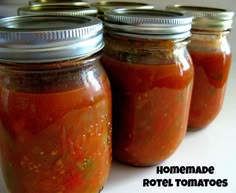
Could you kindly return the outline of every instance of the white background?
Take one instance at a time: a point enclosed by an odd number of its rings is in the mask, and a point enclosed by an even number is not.
[[[229,40],[232,46],[233,60],[229,77],[224,104],[222,110],[216,119],[206,128],[198,132],[189,132],[176,152],[167,160],[160,165],[167,166],[186,166],[190,165],[199,166],[214,166],[215,170],[214,174],[210,175],[156,175],[156,167],[138,168],[120,164],[114,161],[109,179],[102,193],[200,193],[236,193],[236,101],[236,29],[233,29],[229,36]],[[174,187],[168,188],[157,187],[147,188],[142,188],[143,179],[145,178],[151,179],[162,178],[160,179],[170,178],[173,180],[177,178],[193,178],[228,179],[229,187],[219,188],[199,188],[187,187],[178,188]],[[155,5],[159,9],[163,8],[167,5],[179,4],[209,6],[230,9],[236,11],[236,0],[176,0],[146,0],[142,1]],[[18,6],[27,5],[27,0],[0,0],[0,16],[16,15],[16,11]],[[6,193],[3,188],[0,182],[0,193]]]

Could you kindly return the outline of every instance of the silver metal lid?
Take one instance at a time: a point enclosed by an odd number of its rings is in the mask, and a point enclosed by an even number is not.
[[[171,6],[167,6],[166,9],[170,11],[174,11],[186,14],[186,15],[193,16],[193,22],[192,27],[193,29],[204,30],[223,31],[231,29],[232,27],[234,12],[219,8],[205,7],[193,6],[177,5],[173,5]]]
[[[148,9],[128,9],[122,8],[124,9],[114,9],[110,11],[105,12],[105,21],[104,23],[106,32],[111,33],[129,36],[144,38],[150,37],[156,39],[183,39],[188,37],[192,34],[190,33],[191,27],[192,17],[183,15],[185,14],[180,13],[163,11],[164,10]]]
[[[98,11],[96,8],[92,7],[77,5],[60,5],[62,4],[56,5],[57,4],[52,5],[48,5],[44,4],[46,5],[35,5],[26,7],[22,7],[18,9],[18,15],[58,15],[63,16],[61,15],[77,16],[88,15],[92,16],[96,16],[98,12]]]
[[[86,16],[75,17],[69,16],[16,16],[14,17],[9,17],[0,19],[0,60],[22,63],[36,63],[58,61],[75,58],[85,57],[97,52],[102,49],[104,45],[103,40],[103,34],[102,30],[103,28],[102,21],[94,17]]]
[[[89,6],[89,3],[88,2],[84,2],[79,0],[68,0],[70,1],[66,0],[30,0],[29,3],[29,5],[56,5],[54,4],[59,5],[59,4],[62,5],[76,5],[85,6]]]

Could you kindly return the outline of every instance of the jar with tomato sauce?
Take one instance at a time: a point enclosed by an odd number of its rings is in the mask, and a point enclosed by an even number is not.
[[[231,62],[231,52],[229,43],[227,37],[232,26],[232,19],[234,15],[234,12],[216,8],[185,6],[176,5],[167,7],[169,10],[173,10],[194,16],[193,23],[191,41],[188,47],[189,52],[192,58],[195,70],[195,74],[193,91],[188,124],[189,130],[198,130],[207,126],[216,118],[222,108]]]
[[[16,16],[0,20],[0,162],[2,174],[9,193],[98,193],[102,188],[108,176],[111,164],[111,91],[108,78],[100,62],[101,49],[104,45],[103,40],[102,23],[99,19],[91,17],[37,16]]]
[[[103,55],[101,60],[110,80],[113,94],[113,146],[114,158],[129,165],[140,166],[149,166],[157,164],[167,159],[177,148],[185,136],[189,111],[193,80],[193,66],[186,47],[190,33],[192,18],[178,13],[147,9],[116,9],[105,13],[105,46]]]

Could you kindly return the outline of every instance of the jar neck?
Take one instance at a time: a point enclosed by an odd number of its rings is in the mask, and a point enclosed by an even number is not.
[[[214,38],[219,37],[217,38],[225,37],[225,39],[230,32],[230,30],[222,31],[216,31],[202,30],[192,29],[191,31],[192,33],[192,37],[193,35],[195,36],[214,37]]]
[[[186,46],[189,41],[185,39],[177,40],[167,40],[147,39],[135,38],[131,37],[119,36],[111,34],[105,34],[105,45],[104,54],[109,57],[120,61],[132,63],[137,64],[175,64],[178,59],[179,61],[182,56],[188,59],[188,54]]]
[[[83,68],[87,67],[92,64],[101,57],[102,51],[100,51],[92,55],[82,58],[77,58],[65,60],[54,62],[34,63],[24,63],[12,62],[1,60],[0,61],[0,70],[7,71],[15,71],[19,72],[21,71],[25,73],[41,73],[59,71],[63,71],[67,69],[76,68]]]
[[[130,37],[118,35],[117,34],[105,33],[104,37],[107,44],[116,44],[116,46],[123,46],[126,48],[145,49],[149,49],[149,50],[153,49],[172,50],[185,47],[189,42],[189,38],[185,39],[160,39],[142,38]]]
[[[229,31],[208,31],[196,30],[192,30],[191,42],[190,43],[187,47],[191,50],[202,50],[202,51],[206,50],[221,51],[226,52],[230,52],[230,47],[228,41],[227,36],[229,33]]]

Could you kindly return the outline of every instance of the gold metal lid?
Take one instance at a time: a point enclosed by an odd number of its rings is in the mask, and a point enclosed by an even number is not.
[[[35,5],[26,7],[22,7],[18,9],[18,15],[60,15],[79,16],[87,15],[92,16],[97,16],[98,11],[97,10],[95,7],[84,6],[78,5],[60,5],[62,4],[56,5],[57,4],[52,5],[48,5],[44,4],[46,5]]]
[[[232,27],[234,12],[225,9],[209,7],[194,6],[176,5],[170,5],[172,6],[167,6],[166,9],[170,11],[174,11],[186,14],[187,15],[193,16],[193,22],[192,27],[193,29],[202,30],[224,31],[231,29]]]
[[[138,8],[153,9],[154,7],[155,6],[146,3],[136,2],[120,1],[98,1],[100,2],[91,3],[91,6],[93,6],[97,8],[100,16],[103,16],[104,12],[115,8]]]
[[[32,5],[53,5],[55,4],[60,5],[58,4],[63,5],[74,5],[89,6],[89,3],[88,2],[84,2],[79,0],[30,0],[29,3],[30,7]]]

